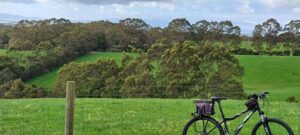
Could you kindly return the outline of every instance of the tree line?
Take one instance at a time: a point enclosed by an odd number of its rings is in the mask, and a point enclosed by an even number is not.
[[[126,51],[141,50],[147,53],[157,41],[163,40],[166,42],[175,42],[182,43],[185,41],[192,41],[198,43],[198,45],[207,44],[212,46],[216,42],[221,42],[232,54],[247,54],[258,55],[262,54],[275,55],[300,55],[299,38],[300,34],[300,20],[294,20],[287,24],[282,28],[276,19],[270,19],[256,26],[253,31],[253,37],[245,37],[241,36],[241,30],[239,26],[234,26],[231,21],[221,21],[219,22],[202,20],[192,24],[184,18],[175,19],[170,22],[167,27],[163,28],[151,26],[142,20],[135,18],[129,18],[119,21],[119,23],[114,23],[107,21],[98,21],[86,23],[73,23],[65,18],[57,19],[54,18],[50,19],[34,21],[23,20],[16,25],[12,26],[0,25],[0,47],[12,52],[16,51],[31,50],[33,53],[29,55],[0,55],[0,87],[2,84],[5,88],[1,89],[0,93],[4,93],[13,90],[9,88],[17,84],[21,88],[15,92],[27,88],[27,90],[37,92],[42,89],[19,82],[19,78],[24,81],[49,71],[71,61],[77,57],[85,54],[91,51]],[[245,40],[251,40],[255,50],[246,49],[241,47],[241,43]],[[283,43],[288,50],[282,51],[273,51],[277,47],[277,43]],[[162,51],[156,52],[152,51],[152,55],[156,55]],[[265,43],[269,46],[264,46]]]
[[[182,42],[187,40],[199,42],[208,41],[214,42],[219,41],[230,48],[230,49],[235,55],[241,48],[241,41],[248,40],[241,36],[241,28],[235,25],[229,20],[219,22],[215,21],[200,20],[193,24],[191,24],[186,18],[178,18],[171,21],[166,28],[154,27],[151,26],[141,19],[135,18],[127,18],[118,22],[120,23],[114,23],[107,21],[98,21],[86,23],[73,23],[65,18],[57,19],[53,18],[51,19],[34,21],[22,20],[15,27],[4,26],[0,26],[0,48],[5,48],[11,50],[47,50],[59,47],[62,47],[61,39],[69,33],[77,30],[83,37],[81,38],[88,38],[97,44],[96,48],[105,51],[129,51],[134,48],[146,50],[159,39],[167,39],[171,41],[177,41]],[[300,20],[293,20],[282,27],[276,19],[271,18],[260,24],[256,25],[253,31],[252,37],[248,37],[253,41],[252,46],[256,49],[251,51],[261,54],[264,48],[263,43],[268,45],[265,51],[270,54],[271,54],[274,47],[277,47],[277,42],[285,43],[285,46],[291,48],[292,53],[299,50]],[[76,42],[75,38],[72,42]]]
[[[293,20],[291,21],[283,27],[280,24],[276,19],[272,18],[271,18],[261,24],[256,25],[253,31],[252,44],[260,55],[262,53],[267,53],[271,55],[275,55],[279,53],[278,52],[274,52],[272,48],[277,47],[278,42],[284,43],[284,47],[289,48],[292,55],[300,56],[300,20]],[[267,52],[263,52],[263,43],[266,42],[267,44]]]

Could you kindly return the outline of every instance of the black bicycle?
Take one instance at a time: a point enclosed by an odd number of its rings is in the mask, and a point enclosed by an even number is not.
[[[254,94],[249,96],[248,101],[244,104],[247,106],[247,110],[243,111],[239,114],[233,117],[229,118],[225,118],[221,105],[221,100],[225,100],[228,98],[222,97],[212,97],[211,100],[195,100],[196,106],[196,112],[191,114],[194,116],[184,127],[182,135],[230,135],[226,121],[227,122],[233,120],[249,112],[251,112],[244,119],[241,125],[236,128],[234,135],[238,135],[241,130],[254,113],[257,111],[261,119],[257,124],[253,127],[251,135],[294,135],[292,129],[284,122],[278,119],[274,118],[268,118],[265,114],[261,109],[258,100],[266,100],[266,95],[269,93],[267,92],[260,94]],[[215,114],[214,107],[215,102],[219,103],[218,104],[222,119],[221,123],[210,116]]]

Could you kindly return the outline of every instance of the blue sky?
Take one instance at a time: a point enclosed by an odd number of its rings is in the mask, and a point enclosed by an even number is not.
[[[0,13],[24,16],[28,17],[49,18],[66,18],[75,21],[109,20],[114,22],[128,17],[141,18],[151,25],[165,27],[173,18],[187,18],[191,23],[195,23],[196,21],[205,19],[211,21],[231,20],[235,25],[239,25],[242,29],[242,34],[250,34],[256,24],[258,24],[272,17],[276,19],[283,25],[287,23],[291,20],[300,19],[300,0],[0,0]]]

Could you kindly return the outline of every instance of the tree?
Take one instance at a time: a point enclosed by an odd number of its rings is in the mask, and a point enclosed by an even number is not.
[[[147,36],[146,40],[147,39],[146,43],[150,45],[154,44],[156,41],[162,39],[164,37],[163,32],[163,30],[159,27],[154,27],[156,28],[152,28],[151,30],[145,32],[146,38]],[[148,48],[150,48],[149,46]]]
[[[262,25],[263,31],[263,35],[266,36],[278,36],[276,35],[280,32],[278,31],[281,31],[281,27],[277,20],[273,18],[268,19],[265,23],[264,21]]]
[[[140,30],[147,31],[151,30],[152,27],[141,19],[137,18],[127,18],[123,20],[118,21],[120,22],[119,23],[125,26],[132,28],[136,30]]]
[[[264,35],[264,37],[266,40],[268,44],[269,53],[271,56],[272,52],[271,54],[273,47],[275,47],[277,44],[277,38],[276,40],[277,35],[281,29],[282,29],[280,25],[277,21],[276,19],[272,18],[270,19],[269,19],[265,22],[262,24],[263,31],[262,35]]]
[[[13,27],[9,26],[3,25],[0,24],[0,49],[5,47],[6,45],[7,44],[8,44],[10,37],[9,35],[12,30]]]
[[[238,26],[234,26],[230,28],[229,33],[230,34],[236,36],[240,36],[241,32],[241,28]]]
[[[227,20],[225,21],[223,21],[219,22],[219,27],[218,25],[219,28],[218,29],[224,34],[231,34],[233,29],[233,25],[231,21]]]
[[[204,40],[205,34],[209,33],[208,32],[209,26],[210,24],[211,23],[205,20],[200,20],[202,21],[199,21],[192,25],[192,31],[196,33],[197,35],[197,36],[196,40],[200,40],[198,41]]]
[[[225,36],[223,40],[226,40],[223,42],[230,42],[230,44],[229,44],[231,49],[233,50],[237,50],[239,49],[242,42],[242,38],[240,36],[241,30],[239,26],[235,26],[228,28],[231,29],[226,31],[228,32]]]
[[[182,42],[186,40],[190,40],[194,39],[194,35],[195,36],[192,31],[192,27],[189,21],[184,18],[178,18],[171,21],[165,29],[164,27],[163,35],[164,37],[169,39],[173,41],[177,41]]]
[[[23,50],[31,50],[31,49],[33,45],[33,44],[30,40],[26,40],[16,39],[17,40],[11,39],[9,42],[9,44],[8,49],[11,50],[20,50],[18,51]]]
[[[179,18],[172,20],[165,29],[169,31],[180,32],[190,32],[191,30],[191,25],[189,21],[184,18]]]
[[[36,21],[37,20],[28,21],[30,20],[21,20],[21,21],[17,23],[15,27],[11,33],[11,37],[8,46],[10,49],[31,50],[35,50],[39,48],[43,49],[48,47],[42,47],[37,45],[39,45],[40,42],[44,42],[48,41],[52,43],[54,43],[56,39],[57,38],[62,34],[71,30],[73,27],[72,23],[68,20],[62,18],[60,19],[51,18],[53,19],[40,20]],[[49,45],[47,44],[40,44],[41,45]]]
[[[252,46],[254,46],[258,53],[261,54],[261,53],[263,49],[263,34],[262,36],[263,32],[263,28],[262,25],[258,24],[260,25],[256,25],[252,33],[253,35],[252,42]]]
[[[97,48],[101,49],[99,50],[107,51],[109,48],[109,46],[108,46],[105,34],[100,34],[97,39]]]
[[[283,30],[288,32],[291,33],[292,33],[296,36],[300,36],[300,20],[293,20],[291,21],[287,24],[285,26]]]
[[[283,30],[287,33],[284,33],[280,35],[283,41],[288,42],[287,44],[289,48],[291,48],[292,55],[293,55],[295,51],[300,50],[300,46],[298,38],[299,39],[300,37],[300,20],[293,20],[291,21],[287,24],[285,26]]]
[[[199,21],[192,25],[192,28],[194,32],[198,33],[203,34],[207,33],[210,23],[209,22],[205,20],[200,20],[202,21]]]
[[[238,60],[230,54],[228,50],[223,47],[216,47],[209,45],[198,45],[192,42],[185,42],[183,43],[178,43],[169,48],[162,54],[158,64],[157,81],[158,86],[162,86],[165,91],[165,96],[170,97],[176,97],[183,96],[185,92],[190,96],[194,96],[198,95],[203,96],[208,96],[210,92],[215,95],[224,95],[237,98],[238,96],[243,95],[241,80],[243,73],[242,67],[238,64]],[[222,80],[218,84],[214,84],[214,82],[219,82],[217,81]],[[221,77],[224,75],[225,77]]]

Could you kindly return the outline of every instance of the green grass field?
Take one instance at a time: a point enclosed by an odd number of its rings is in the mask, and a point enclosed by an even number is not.
[[[194,110],[194,104],[192,103],[193,99],[89,99],[84,98],[80,99],[76,99],[75,114],[75,134],[84,135],[94,135],[98,134],[109,135],[176,135],[180,134],[186,122],[191,118],[191,114]],[[65,99],[24,99],[8,100],[0,99],[0,134],[15,135],[53,135],[64,134],[64,119]],[[268,109],[265,108],[268,116],[280,118],[290,124],[295,133],[300,133],[300,111],[299,104],[295,104],[272,102]],[[244,101],[229,100],[223,102],[223,105],[226,116],[232,116],[244,109]],[[240,134],[245,135],[250,134],[252,127],[259,119],[258,115],[256,113]],[[229,123],[231,134],[235,127],[239,125],[243,118],[240,118]],[[218,120],[221,116],[217,113],[214,117]]]
[[[291,96],[295,96],[299,101],[300,93],[300,82],[299,84],[300,76],[300,57],[282,56],[237,56],[241,64],[244,68],[245,72],[243,79],[243,84],[245,89],[247,93],[253,93],[259,91],[267,91],[271,92],[270,97],[272,101],[285,101],[287,97]]]
[[[193,99],[95,99],[81,98],[76,100],[75,115],[75,134],[84,135],[93,135],[97,134],[114,135],[131,135],[135,134],[148,135],[175,135],[180,134],[186,122],[191,118],[190,113],[194,111]],[[281,102],[277,101],[283,101],[289,96],[294,95],[299,101],[300,93],[300,85],[298,81],[300,80],[300,57],[250,56],[236,56],[240,61],[245,70],[245,75],[243,79],[245,89],[247,93],[254,93],[263,90],[267,90],[271,92],[270,97],[271,103],[269,107],[264,107],[269,117],[274,117],[282,119],[288,123],[293,129],[296,134],[300,132],[300,104]],[[0,99],[0,134],[23,135],[37,135],[41,134],[46,135],[51,135],[64,134],[64,121],[65,99],[56,98],[52,99]],[[85,55],[75,60],[75,62],[93,62],[100,58],[114,58],[119,64],[123,53],[111,52],[100,52]],[[58,68],[50,72],[28,81],[27,83],[33,84],[51,89],[54,85],[57,76]],[[229,116],[235,115],[240,111],[244,109],[244,101],[229,100],[223,102],[225,113]],[[259,120],[257,114],[246,125],[241,134],[245,135],[250,134],[253,125]],[[235,127],[241,123],[242,118],[229,123],[230,128],[232,133]],[[214,115],[218,120],[221,115]]]

